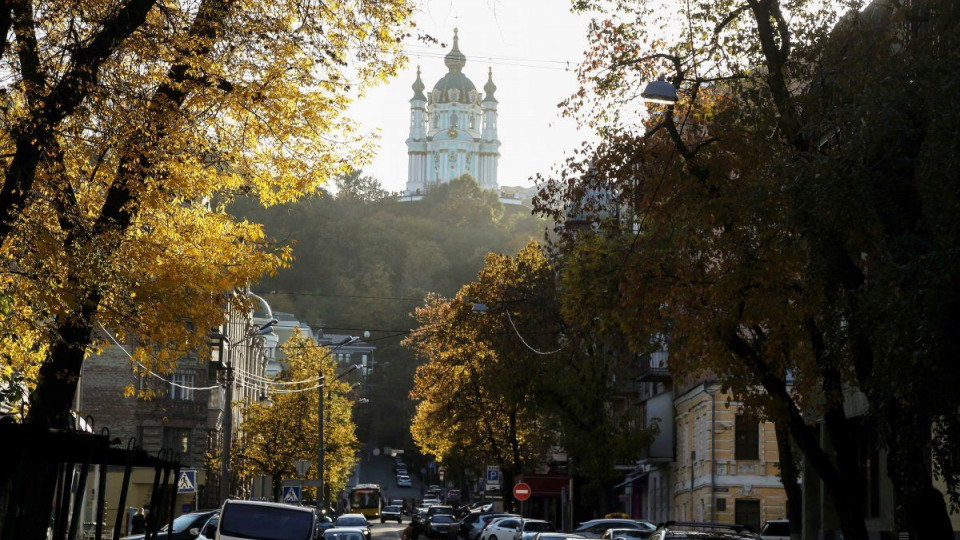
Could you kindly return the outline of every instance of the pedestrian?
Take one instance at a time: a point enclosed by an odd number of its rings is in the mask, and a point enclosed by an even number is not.
[[[139,507],[131,520],[131,534],[145,534],[145,511],[143,507]]]
[[[413,528],[413,524],[412,522],[406,526],[404,529],[402,533],[402,540],[412,540]]]
[[[411,540],[419,540],[420,530],[421,526],[419,516],[415,514],[412,519],[411,526],[412,529],[411,534]]]

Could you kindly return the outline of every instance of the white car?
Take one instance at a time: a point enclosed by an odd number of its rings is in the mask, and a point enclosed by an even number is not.
[[[227,499],[222,507],[216,534],[216,540],[244,540],[253,538],[274,540],[291,539],[309,539],[315,534],[315,518],[313,509],[277,503],[254,501],[232,500]]]
[[[396,482],[398,487],[412,487],[412,482],[409,476],[403,475],[398,475]]]
[[[521,517],[507,517],[499,518],[490,522],[482,532],[481,540],[513,540],[520,526]]]

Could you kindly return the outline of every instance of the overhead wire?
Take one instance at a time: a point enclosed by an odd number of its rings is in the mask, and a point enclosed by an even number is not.
[[[151,370],[145,365],[134,358],[131,353],[124,348],[119,342],[102,324],[98,322],[98,326],[125,355],[147,373],[152,376],[164,381],[164,382],[176,387],[187,390],[208,390],[219,389],[220,385],[205,387],[195,387],[176,383],[157,373]]]

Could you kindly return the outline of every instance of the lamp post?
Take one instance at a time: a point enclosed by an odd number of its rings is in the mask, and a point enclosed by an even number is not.
[[[324,446],[324,414],[325,396],[324,392],[325,384],[325,377],[321,366],[318,372],[318,439],[317,462],[318,486],[316,507],[318,511],[322,511],[325,503],[324,460],[325,447]],[[361,339],[356,336],[352,336],[345,339],[331,348],[331,352],[335,351],[341,347],[350,344],[355,343]],[[338,380],[360,367],[359,365],[354,364],[345,371],[336,376],[333,380]]]
[[[221,454],[220,481],[220,496],[221,502],[225,501],[229,495],[230,471],[230,454],[232,443],[232,424],[233,374],[234,367],[232,363],[232,357],[233,347],[253,338],[273,333],[273,328],[279,321],[272,317],[270,320],[258,327],[253,328],[243,336],[232,342],[222,333],[217,336],[225,341],[227,345],[227,358],[224,367],[224,412],[222,418],[222,424],[223,436]]]

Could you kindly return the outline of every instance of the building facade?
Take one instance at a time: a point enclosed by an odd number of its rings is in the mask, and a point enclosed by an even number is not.
[[[425,193],[431,187],[465,175],[471,175],[483,189],[498,190],[497,172],[500,143],[497,132],[497,101],[494,94],[496,87],[492,79],[492,67],[482,94],[463,72],[467,57],[460,51],[457,29],[454,29],[453,46],[443,60],[448,70],[428,94],[424,94],[425,87],[418,66],[417,77],[412,87],[414,94],[410,101],[410,132],[406,142],[408,149],[408,178],[404,196],[412,197]]]
[[[786,519],[786,496],[779,477],[779,455],[774,425],[741,413],[739,404],[714,381],[700,381],[680,388],[675,399],[676,456],[672,490],[674,519],[684,521],[701,521],[747,525],[757,530],[766,520]]]

